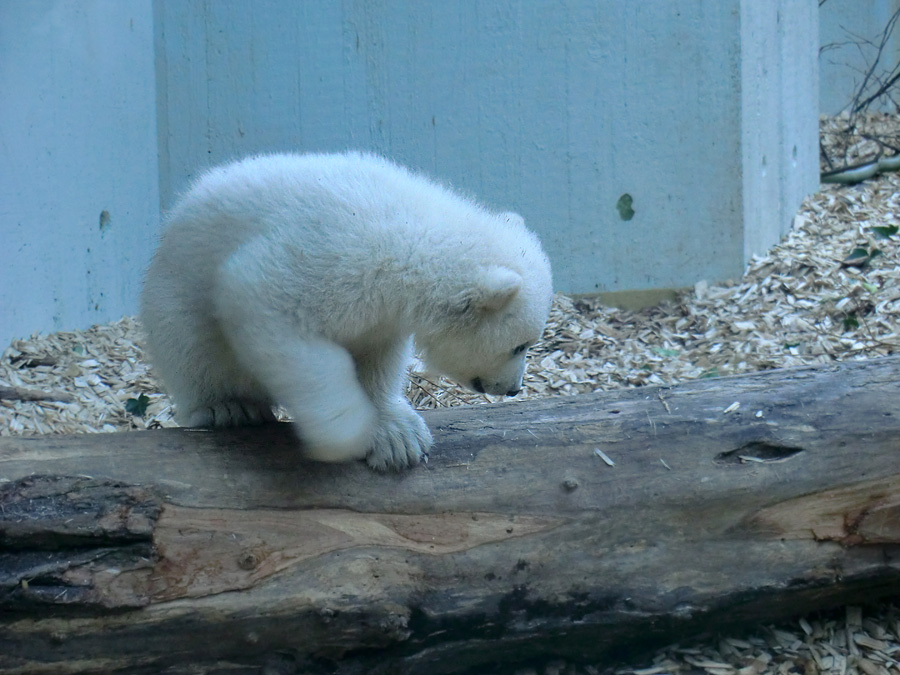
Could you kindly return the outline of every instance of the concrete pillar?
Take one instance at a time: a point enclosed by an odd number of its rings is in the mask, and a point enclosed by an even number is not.
[[[803,198],[819,188],[817,44],[818,9],[817,2],[793,0],[741,0],[741,143],[744,264],[755,254],[761,254],[775,243],[787,232]]]

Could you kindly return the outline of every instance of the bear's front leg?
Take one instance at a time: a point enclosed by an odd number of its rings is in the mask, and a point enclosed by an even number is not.
[[[213,293],[215,317],[240,367],[256,381],[272,401],[283,406],[293,419],[297,434],[303,442],[306,456],[321,461],[339,462],[366,458],[376,427],[376,410],[357,378],[355,361],[346,349],[316,333],[307,323],[294,298],[302,296],[302,288],[294,288],[295,275],[291,274],[289,251],[261,238],[247,244],[233,255],[220,270]]]
[[[383,471],[398,470],[417,465],[427,454],[433,442],[432,436],[422,417],[414,410],[403,394],[412,348],[412,340],[405,340],[366,351],[365,355],[357,357],[357,376],[376,409],[376,424],[370,448],[366,458],[372,468]]]
[[[271,323],[264,330],[245,340],[237,339],[241,353],[254,368],[254,374],[272,397],[286,409],[292,418],[297,434],[304,443],[304,454],[317,461],[338,462],[362,459],[366,457],[377,429],[377,412],[356,377],[354,361],[348,352],[340,346],[322,339],[302,339],[274,329]]]

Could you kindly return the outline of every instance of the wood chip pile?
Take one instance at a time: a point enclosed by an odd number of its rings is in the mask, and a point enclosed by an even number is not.
[[[712,675],[893,675],[900,672],[900,615],[894,607],[887,607],[867,615],[858,606],[848,606],[841,614],[821,619],[802,619],[790,626],[769,627],[752,635],[741,638],[722,638],[706,646],[671,646],[660,653],[645,667],[617,671],[619,675],[660,675],[674,673],[708,673]]]
[[[805,201],[790,232],[769,252],[752,260],[741,280],[725,283],[699,282],[672,302],[635,312],[606,307],[593,300],[556,296],[543,341],[531,350],[529,372],[520,399],[564,395],[735,374],[779,367],[875,357],[900,352],[900,234],[896,234],[900,209],[900,176],[891,172],[856,186],[826,186]],[[119,321],[82,331],[39,335],[13,342],[0,357],[0,435],[110,432],[173,426],[171,403],[143,357],[139,322],[129,316]],[[706,672],[715,675],[778,673],[861,673],[865,675],[900,675],[900,619],[891,607],[863,619],[858,609],[848,608],[845,619],[803,620],[793,626],[762,630],[756,637],[723,639],[710,646],[664,649],[646,669],[621,671],[649,675],[680,672]],[[823,120],[822,147],[835,166],[861,161],[900,145],[900,121],[893,116],[873,115],[858,119],[852,136],[843,133],[850,122],[845,118]],[[410,377],[409,397],[418,408],[484,403],[490,399],[416,370]],[[552,664],[540,672],[589,673],[599,669]],[[835,168],[823,159],[823,170]]]

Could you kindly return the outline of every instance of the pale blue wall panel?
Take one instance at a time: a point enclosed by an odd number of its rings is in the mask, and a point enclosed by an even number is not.
[[[166,65],[159,69],[158,85],[166,106],[160,110],[161,191],[164,207],[206,167],[252,153],[301,149],[310,152],[368,145],[371,134],[364,85],[364,74],[355,51],[352,28],[337,3],[224,0],[212,3],[194,2],[156,2],[158,59]],[[353,141],[364,136],[365,144]]]
[[[62,0],[0,1],[0,166],[0,238],[4,243],[0,271],[0,345],[35,331],[81,328],[134,313],[142,273],[151,253],[158,222],[158,200],[152,15],[149,0],[86,0],[77,3]]]
[[[553,259],[558,289],[579,292],[682,286],[695,282],[699,270],[712,281],[739,274],[744,261],[742,218],[739,0],[691,3],[641,2],[455,0],[415,3],[392,0],[338,3],[221,0],[214,3],[158,1],[158,36],[167,66],[160,85],[167,102],[162,149],[161,185],[164,206],[205,166],[248,153],[290,149],[306,151],[370,148],[439,177],[499,208],[519,210],[542,237]],[[626,192],[634,197],[635,218],[621,221],[615,203]]]

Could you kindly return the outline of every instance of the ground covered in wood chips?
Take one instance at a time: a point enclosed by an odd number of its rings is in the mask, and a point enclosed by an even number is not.
[[[752,260],[742,279],[726,283],[699,282],[672,302],[636,312],[613,309],[592,300],[557,296],[543,341],[531,351],[529,371],[520,399],[564,395],[736,374],[780,367],[876,357],[900,352],[900,175],[888,173],[855,186],[827,186],[804,202],[792,229],[778,246]],[[0,355],[0,435],[106,432],[173,426],[171,404],[142,355],[139,323],[129,316],[119,321],[82,331],[37,335],[15,341]],[[839,616],[809,617],[789,625],[761,628],[750,635],[696,645],[673,646],[618,672],[640,675],[705,672],[714,675],[760,675],[764,673],[900,675],[900,613],[891,605],[867,613],[850,606]],[[900,148],[900,124],[895,116],[873,115],[859,121],[852,135],[841,133],[851,124],[845,117],[823,121],[823,171]],[[410,379],[409,397],[419,409],[488,402],[489,397],[464,391],[445,380],[414,371]],[[605,668],[552,663],[523,673],[602,673]]]

